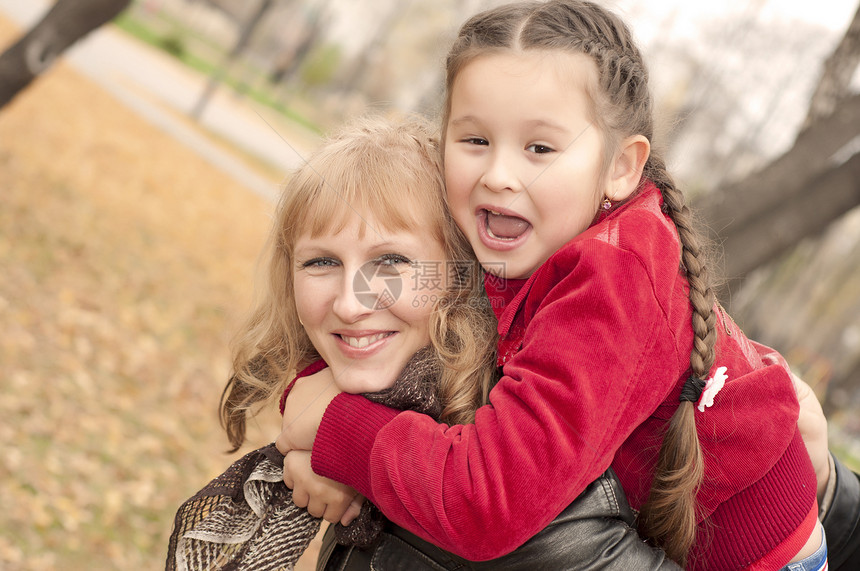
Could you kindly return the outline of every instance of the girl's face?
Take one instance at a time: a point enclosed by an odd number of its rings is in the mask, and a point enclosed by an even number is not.
[[[343,230],[312,237],[307,232],[297,240],[294,251],[293,284],[298,315],[313,345],[330,367],[339,390],[351,393],[375,392],[392,385],[410,357],[429,342],[429,318],[435,301],[445,289],[446,261],[442,244],[424,231],[389,231],[368,216],[351,215]]]
[[[529,276],[558,249],[589,226],[605,193],[599,185],[603,149],[601,136],[589,119],[589,104],[584,87],[596,70],[585,56],[552,52],[495,53],[475,58],[460,71],[451,88],[450,109],[445,139],[445,176],[449,205],[454,219],[467,237],[485,270],[507,278],[524,278]]]

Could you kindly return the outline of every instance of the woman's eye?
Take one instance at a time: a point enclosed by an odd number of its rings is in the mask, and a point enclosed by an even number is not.
[[[386,254],[378,258],[378,263],[383,266],[394,266],[403,264],[406,265],[411,265],[412,261],[404,256],[397,254]]]
[[[537,154],[542,154],[554,152],[554,149],[545,145],[537,144],[533,144],[526,147],[526,150],[533,152]]]
[[[333,258],[325,257],[318,257],[306,261],[301,264],[301,268],[325,268],[334,267],[338,265],[338,261]]]

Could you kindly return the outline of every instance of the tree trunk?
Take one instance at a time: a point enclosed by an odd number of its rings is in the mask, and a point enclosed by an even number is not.
[[[247,22],[243,25],[241,33],[236,44],[219,67],[214,71],[197,101],[190,112],[190,116],[196,120],[200,120],[204,111],[215,91],[222,81],[230,65],[242,52],[247,46],[256,28],[272,6],[274,0],[261,0],[257,9]]]
[[[59,0],[35,26],[0,56],[0,109],[37,76],[50,66],[57,57],[70,46],[93,30],[116,17],[129,4],[131,0]]]
[[[799,135],[791,149],[762,169],[738,182],[704,196],[696,202],[696,207],[718,234],[730,225],[736,227],[745,224],[781,202],[789,200],[804,189],[809,180],[831,167],[834,155],[860,134],[860,95],[855,95],[838,105],[835,111],[825,119],[820,120]]]
[[[328,11],[329,0],[323,0],[314,7],[308,17],[304,21],[298,40],[293,43],[292,49],[284,51],[280,54],[278,63],[272,69],[269,76],[269,81],[273,84],[284,82],[289,82],[301,66],[311,51],[323,34],[325,23],[324,14]]]
[[[816,120],[829,116],[834,110],[837,104],[849,94],[851,81],[860,61],[860,9],[859,7],[839,44],[825,62],[821,78],[811,99],[810,104],[803,128],[807,128]]]
[[[347,95],[359,89],[361,84],[366,81],[370,70],[384,48],[391,35],[392,28],[401,18],[404,13],[409,9],[412,1],[395,3],[393,8],[389,10],[381,24],[377,28],[370,43],[366,46],[351,65],[346,77],[343,81],[340,90]]]

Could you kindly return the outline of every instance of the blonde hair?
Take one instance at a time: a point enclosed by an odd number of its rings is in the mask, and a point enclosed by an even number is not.
[[[450,113],[452,87],[461,70],[478,56],[496,53],[559,50],[571,54],[585,54],[597,67],[596,80],[585,87],[592,105],[591,118],[604,139],[603,178],[622,138],[637,134],[653,139],[653,113],[646,66],[628,28],[618,17],[594,3],[574,0],[551,0],[547,2],[517,2],[480,13],[465,23],[447,57],[446,94],[443,122],[444,131]],[[697,521],[695,496],[704,474],[702,455],[695,424],[692,402],[682,402],[672,419],[662,445],[650,494],[639,515],[639,532],[665,550],[670,557],[683,565],[696,538]],[[714,361],[715,330],[714,297],[701,245],[703,241],[694,228],[691,214],[657,151],[653,151],[645,166],[643,177],[652,180],[662,193],[665,213],[673,220],[681,241],[681,267],[689,280],[694,342],[690,356],[691,372],[704,380]]]
[[[477,264],[466,241],[448,213],[445,202],[438,140],[427,122],[416,118],[396,124],[382,119],[367,118],[350,125],[328,139],[289,180],[280,198],[267,246],[268,266],[261,299],[234,341],[233,373],[222,394],[219,416],[235,452],[245,440],[246,419],[254,405],[281,393],[299,369],[320,358],[298,319],[293,288],[293,246],[304,232],[314,236],[341,230],[352,216],[372,215],[373,222],[391,230],[414,230],[440,242],[456,274],[430,316],[431,343],[444,367],[439,389],[444,405],[442,420],[454,423],[471,422],[478,407],[486,402],[495,367],[495,325]]]

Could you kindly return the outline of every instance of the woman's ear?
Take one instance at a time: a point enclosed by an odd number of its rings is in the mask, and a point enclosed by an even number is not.
[[[621,201],[626,199],[635,191],[639,184],[645,164],[650,154],[650,141],[642,135],[635,135],[624,139],[621,143],[620,150],[611,168],[611,175],[609,183],[609,188],[613,194],[606,194],[613,201]]]

